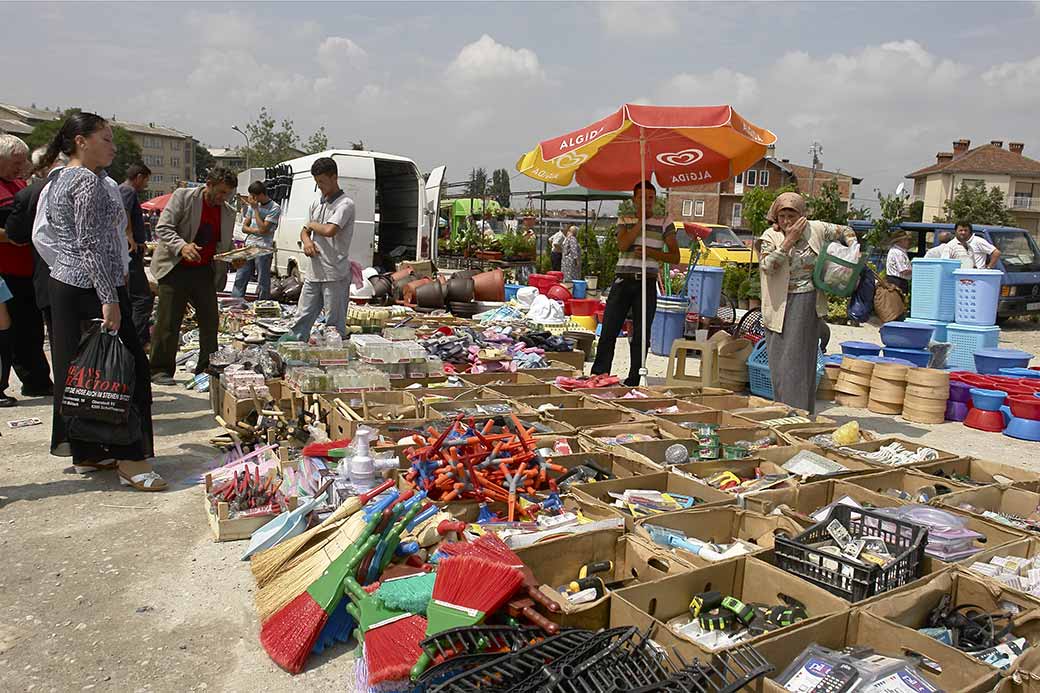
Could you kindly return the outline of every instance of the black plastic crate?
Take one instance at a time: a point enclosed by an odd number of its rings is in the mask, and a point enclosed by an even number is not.
[[[921,576],[928,534],[926,528],[873,512],[844,505],[836,505],[826,519],[793,538],[781,535],[776,537],[774,551],[777,566],[851,602],[857,602],[911,582]],[[878,538],[884,541],[895,558],[888,566],[865,565],[847,558],[826,553],[809,545],[832,541],[826,526],[836,518],[853,538]]]

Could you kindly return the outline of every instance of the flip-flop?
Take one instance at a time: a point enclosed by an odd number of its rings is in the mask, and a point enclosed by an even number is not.
[[[147,492],[156,492],[165,490],[168,486],[167,482],[157,473],[153,470],[152,465],[145,461],[119,461],[118,466],[118,474],[121,485],[129,486],[137,490]]]
[[[83,474],[106,470],[110,470],[116,468],[117,464],[114,459],[96,461],[83,461],[79,463],[74,463],[73,466],[76,472]]]

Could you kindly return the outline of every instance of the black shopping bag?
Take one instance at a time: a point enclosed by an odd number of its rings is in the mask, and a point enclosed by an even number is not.
[[[101,330],[99,324],[95,324],[83,338],[76,356],[68,367],[60,408],[61,414],[65,417],[122,425],[127,423],[130,413],[135,381],[134,357],[118,336]]]

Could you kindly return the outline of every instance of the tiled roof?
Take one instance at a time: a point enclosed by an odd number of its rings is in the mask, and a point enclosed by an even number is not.
[[[936,163],[908,174],[907,178],[922,178],[935,173],[962,173],[997,174],[1040,177],[1040,162],[992,144],[986,144],[969,150],[963,154],[943,163]]]
[[[3,132],[17,134],[28,134],[32,132],[32,127],[18,120],[0,118],[0,132]]]
[[[790,163],[786,164],[793,169],[793,175],[799,178],[808,177],[812,174],[812,167]],[[837,177],[845,177],[851,179],[853,184],[858,184],[863,180],[845,173],[830,171],[817,168],[816,175],[822,174]]]
[[[113,124],[121,127],[133,133],[145,135],[153,135],[180,138],[190,138],[191,136],[172,128],[150,124],[143,124],[119,120],[112,118],[108,120]],[[0,103],[0,108],[13,114],[22,120],[49,121],[61,118],[61,113],[42,109]]]

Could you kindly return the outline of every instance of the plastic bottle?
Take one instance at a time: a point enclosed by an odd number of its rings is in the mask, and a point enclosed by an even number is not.
[[[350,458],[348,469],[351,482],[357,494],[362,494],[375,487],[377,482],[375,465],[369,449],[369,442],[374,432],[371,428],[361,426],[356,430],[354,441],[356,448],[355,454]]]

